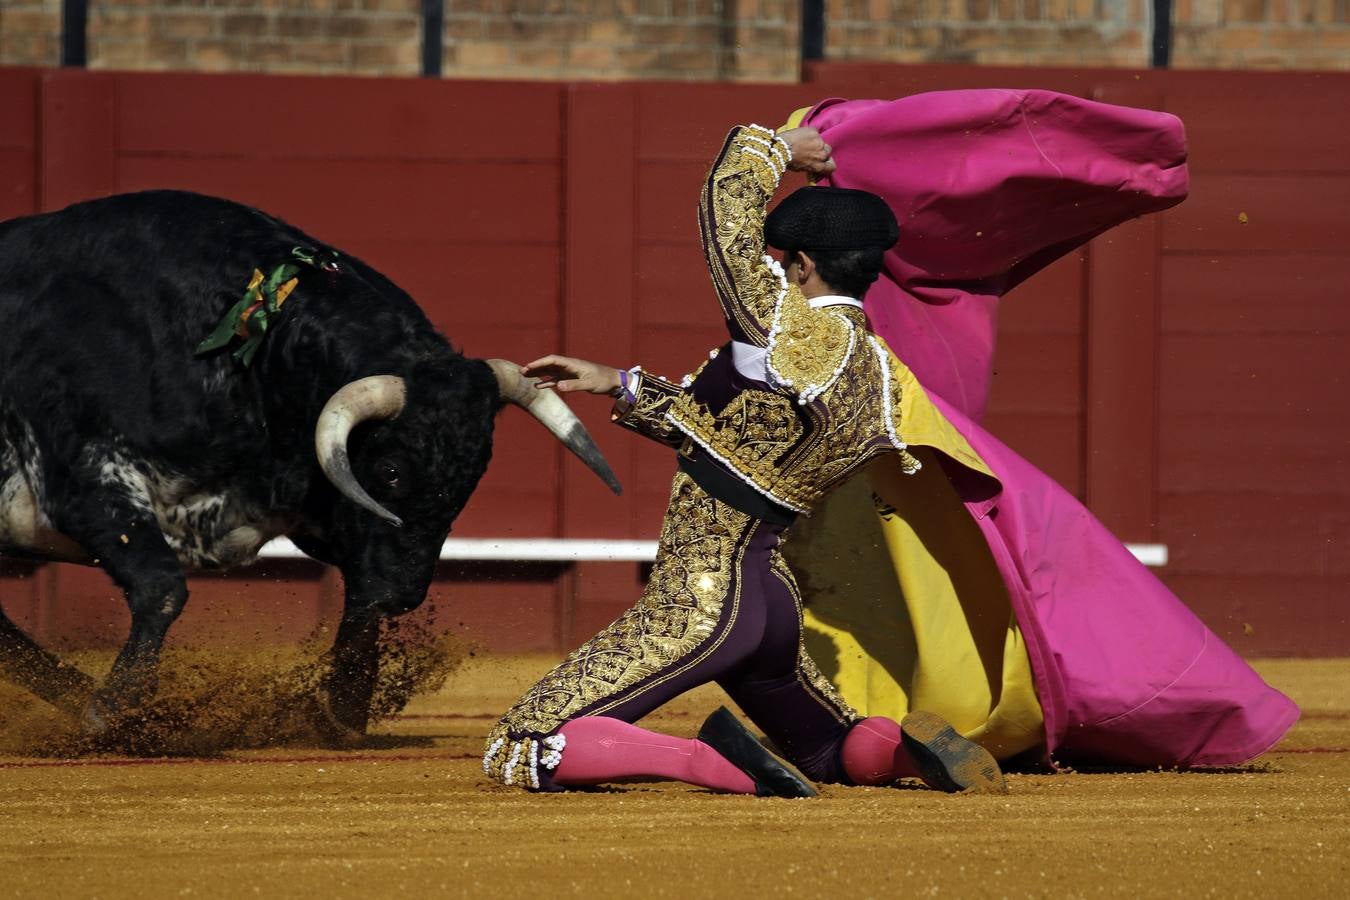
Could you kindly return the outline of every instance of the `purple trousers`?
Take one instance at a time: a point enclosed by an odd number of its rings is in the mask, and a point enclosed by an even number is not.
[[[800,594],[778,547],[785,527],[764,522],[708,495],[690,476],[680,471],[675,477],[652,574],[640,600],[603,631],[569,655],[508,710],[488,738],[485,772],[501,781],[549,789],[548,766],[536,762],[548,753],[548,738],[570,720],[584,716],[608,716],[632,723],[685,691],[714,680],[803,773],[819,783],[845,781],[839,751],[849,729],[859,718],[818,670],[803,648]]]

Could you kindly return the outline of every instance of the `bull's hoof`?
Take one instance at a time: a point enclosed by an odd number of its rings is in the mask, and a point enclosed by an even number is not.
[[[81,735],[86,738],[95,739],[105,736],[112,732],[125,713],[125,709],[102,694],[97,693],[91,696],[79,712],[78,717]]]
[[[325,688],[319,688],[314,697],[316,726],[325,740],[330,746],[347,749],[359,747],[365,742],[366,736],[363,730],[355,728],[341,721],[334,710],[331,696]]]
[[[149,699],[154,696],[154,684],[148,685],[142,681],[127,686],[126,682],[116,686],[107,684],[89,696],[79,713],[80,730],[83,736],[90,739],[106,739],[128,727],[132,727],[142,713]]]

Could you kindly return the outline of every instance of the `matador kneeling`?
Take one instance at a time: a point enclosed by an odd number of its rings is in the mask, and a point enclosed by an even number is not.
[[[541,791],[633,779],[674,779],[727,792],[809,797],[814,790],[760,745],[726,709],[713,713],[695,740],[667,737],[632,725],[667,700],[714,680],[801,773],[817,782],[876,785],[916,776],[940,791],[1004,790],[1003,776],[991,755],[930,712],[913,712],[902,721],[857,715],[819,671],[803,648],[800,594],[778,546],[797,515],[809,515],[831,489],[882,458],[911,475],[920,465],[907,449],[907,427],[925,433],[934,413],[919,384],[869,326],[860,301],[898,237],[896,217],[882,199],[864,191],[806,186],[786,198],[766,220],[766,208],[787,169],[818,175],[834,170],[829,148],[813,128],[774,131],[753,125],[733,128],[713,163],[700,198],[699,219],[706,258],[731,338],[679,385],[634,368],[626,371],[566,357],[548,356],[524,367],[546,389],[613,394],[617,423],[677,449],[678,466],[651,576],[640,601],[526,692],[490,733],[483,762],[485,773],[501,782]],[[781,263],[765,253],[766,243],[784,252]],[[944,457],[944,466],[959,471],[963,461]]]

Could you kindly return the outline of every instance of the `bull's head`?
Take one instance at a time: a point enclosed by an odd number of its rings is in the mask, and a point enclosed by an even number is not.
[[[363,732],[377,664],[378,618],[410,610],[424,600],[445,535],[485,469],[490,453],[492,417],[503,402],[515,404],[529,412],[618,493],[620,488],[614,474],[576,416],[552,391],[540,390],[513,364],[502,360],[474,361],[458,357],[413,372],[408,379],[393,375],[368,376],[344,385],[331,396],[320,413],[315,430],[315,447],[321,470],[349,504],[328,513],[324,539],[330,558],[342,568],[346,583],[346,604],[333,649],[332,672],[319,700],[331,727],[340,735]],[[382,422],[382,427],[358,429],[362,422]]]
[[[315,433],[316,451],[321,468],[339,492],[355,503],[394,525],[402,525],[401,519],[373,498],[363,487],[353,471],[347,445],[352,430],[362,422],[374,419],[393,419],[401,413],[406,401],[405,380],[392,374],[365,377],[345,385],[332,396],[320,414]],[[489,359],[488,364],[497,380],[500,400],[522,407],[537,419],[617,493],[621,493],[621,486],[610,467],[577,417],[554,392],[535,389],[533,380],[521,376],[519,366],[501,359]]]

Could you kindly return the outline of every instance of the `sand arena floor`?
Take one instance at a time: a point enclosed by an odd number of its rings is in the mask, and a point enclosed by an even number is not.
[[[825,787],[819,799],[790,801],[721,796],[672,784],[632,785],[591,792],[540,796],[486,784],[479,768],[480,741],[494,717],[545,667],[547,659],[466,658],[440,690],[414,699],[403,713],[379,725],[369,748],[329,751],[297,732],[286,746],[264,746],[236,721],[226,737],[242,750],[213,747],[204,738],[168,749],[184,755],[146,759],[61,745],[58,724],[24,694],[0,689],[0,897],[452,896],[813,897],[1345,897],[1350,880],[1350,660],[1259,662],[1261,673],[1303,705],[1304,718],[1282,745],[1247,769],[1218,773],[1133,772],[1011,776],[1007,796],[945,796],[913,786],[886,789]],[[707,687],[647,720],[662,729],[689,735],[722,695]],[[245,678],[231,702],[262,693]]]

